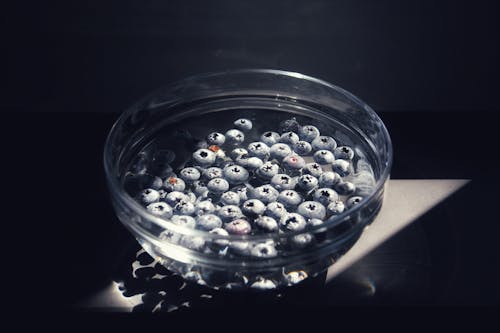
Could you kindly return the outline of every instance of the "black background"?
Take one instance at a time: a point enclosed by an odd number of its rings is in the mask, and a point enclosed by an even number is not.
[[[0,106],[8,190],[4,192],[16,218],[5,218],[7,242],[9,289],[14,295],[11,305],[22,313],[71,312],[69,304],[105,285],[110,269],[109,260],[121,247],[116,241],[127,234],[115,219],[107,198],[101,158],[105,135],[122,110],[151,90],[189,75],[236,68],[270,68],[296,71],[323,79],[347,89],[371,105],[386,123],[394,141],[395,157],[392,178],[473,178],[473,187],[448,203],[446,220],[440,227],[452,226],[452,243],[459,249],[446,257],[454,261],[454,278],[442,293],[427,305],[475,306],[499,305],[498,221],[494,217],[497,195],[497,122],[499,81],[498,8],[494,1],[151,1],[116,1],[18,2],[2,9],[2,29],[5,34],[2,56],[4,85]],[[448,316],[466,318],[475,311],[467,308],[456,311],[465,316]],[[442,220],[442,215],[431,213],[426,220]],[[478,312],[489,317],[492,310],[481,308]],[[435,312],[422,310],[427,316]],[[388,300],[382,305],[395,305]]]

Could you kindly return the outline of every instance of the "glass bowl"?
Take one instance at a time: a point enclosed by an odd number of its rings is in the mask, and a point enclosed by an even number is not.
[[[392,163],[392,146],[390,136],[382,121],[370,107],[347,91],[319,79],[293,72],[260,70],[240,70],[206,74],[187,78],[154,92],[123,112],[112,128],[106,141],[104,152],[104,168],[113,206],[119,219],[149,254],[170,270],[189,280],[217,289],[248,289],[265,290],[294,285],[323,272],[355,244],[366,226],[372,222],[380,210]],[[294,119],[302,125],[314,125],[325,135],[333,137],[339,145],[347,145],[354,150],[355,156],[351,163],[351,175],[349,179],[356,187],[355,194],[363,197],[359,203],[339,214],[323,220],[321,224],[308,226],[302,230],[251,235],[221,235],[183,225],[149,212],[136,198],[144,183],[150,187],[155,176],[159,176],[164,182],[188,163],[194,150],[203,146],[203,141],[210,132],[223,132],[234,127],[233,122],[240,117],[253,121],[253,129],[246,134],[245,145],[258,139],[263,131],[276,131],[285,120]],[[250,248],[272,244],[278,251],[270,256],[252,256]]]

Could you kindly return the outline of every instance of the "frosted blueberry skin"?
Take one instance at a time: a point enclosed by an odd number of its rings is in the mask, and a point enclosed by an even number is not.
[[[321,187],[331,187],[340,182],[342,180],[341,179],[340,175],[335,172],[330,171],[326,171],[321,174],[318,179],[318,185]]]
[[[284,143],[290,146],[292,146],[296,144],[299,140],[299,136],[294,132],[290,131],[291,132],[286,132],[281,135],[279,141],[280,143]]]
[[[202,251],[205,246],[205,242],[204,238],[197,236],[188,236],[186,235],[181,237],[181,242],[180,240],[181,245],[192,250],[198,251]]]
[[[228,181],[223,178],[214,178],[207,183],[207,189],[212,193],[220,194],[229,190],[229,185]]]
[[[274,245],[267,243],[260,243],[253,246],[250,251],[250,255],[254,257],[263,258],[269,258],[274,257],[278,255],[278,251],[276,249]]]
[[[332,202],[339,200],[339,197],[337,192],[330,188],[318,188],[313,194],[313,200],[318,202],[326,206],[330,204]]]
[[[239,218],[225,224],[224,228],[229,234],[240,235],[245,235],[250,233],[252,229],[250,224],[247,220]]]
[[[280,134],[276,132],[268,131],[269,132],[264,132],[260,137],[260,141],[264,143],[268,146],[270,147],[275,144],[279,142],[280,136]]]
[[[360,203],[363,199],[363,197],[359,196],[353,196],[348,199],[346,203],[348,209]]]
[[[240,201],[240,197],[238,193],[232,191],[229,191],[225,192],[221,195],[220,202],[224,205],[239,205]]]
[[[340,159],[333,161],[331,165],[333,171],[338,173],[341,177],[344,177],[350,174],[350,164],[348,161]]]
[[[307,141],[305,142],[310,142],[320,135],[320,132],[318,128],[314,126],[310,125],[304,125],[306,126],[299,127],[298,133],[300,140]]]
[[[209,200],[204,200],[206,201],[200,201],[195,204],[195,214],[198,215],[210,214],[214,213],[216,209],[214,204]]]
[[[343,195],[350,195],[354,194],[356,190],[356,186],[352,183],[347,181],[342,181],[337,184],[334,187],[338,194]]]
[[[312,147],[309,142],[305,141],[299,141],[293,145],[293,148],[294,152],[301,156],[303,156],[307,155],[312,151]]]
[[[286,174],[277,174],[271,178],[270,184],[279,191],[281,191],[289,189],[294,189],[297,183],[295,179]]]
[[[302,173],[305,174],[309,174],[317,178],[320,177],[323,172],[322,166],[315,162],[313,163],[307,163],[302,169]]]
[[[298,132],[300,126],[295,117],[293,117],[293,118],[282,121],[279,125],[279,129],[281,133],[290,132]]]
[[[179,175],[185,182],[190,183],[191,183],[197,180],[201,177],[200,171],[197,169],[193,167],[186,167],[179,172]]]
[[[276,220],[272,217],[268,216],[260,216],[254,220],[255,225],[261,230],[265,232],[273,232],[278,231],[278,224]]]
[[[264,164],[263,160],[257,157],[250,157],[246,158],[242,156],[242,157],[236,159],[236,162],[240,165],[248,169],[249,170],[253,170],[257,169],[263,165]]]
[[[261,201],[257,199],[251,199],[246,201],[245,201],[242,206],[242,210],[245,215],[250,216],[256,216],[261,215],[265,212],[266,208],[266,205]]]
[[[301,215],[297,213],[287,213],[287,214],[283,216],[280,220],[280,225],[283,230],[288,231],[301,231],[305,229],[307,224],[305,218]]]
[[[191,187],[196,196],[202,196],[206,194],[207,191],[208,193],[207,183],[204,181],[198,180],[194,182],[193,183]]]
[[[299,177],[297,183],[297,188],[298,188],[305,191],[309,191],[317,187],[318,185],[318,179],[312,175],[308,174],[306,174]]]
[[[213,132],[208,135],[206,139],[208,145],[213,145],[222,146],[225,142],[225,135],[221,133],[217,132]]]
[[[241,119],[238,119],[233,123],[236,128],[242,131],[247,132],[251,130],[253,126],[252,122],[248,119],[244,118],[239,118]]]
[[[283,190],[279,195],[277,199],[277,201],[287,208],[293,208],[297,206],[302,202],[302,198],[300,194],[297,192],[293,190]]]
[[[310,227],[315,227],[324,224],[324,220],[315,218],[312,218],[307,220],[307,225]]]
[[[248,194],[251,189],[252,191],[252,188],[247,185],[240,185],[233,188],[232,187],[232,191],[238,194],[240,198],[240,203],[249,199],[249,195]]]
[[[312,140],[311,145],[313,149],[313,150],[317,151],[318,150],[328,150],[332,151],[337,147],[337,143],[336,142],[332,137],[326,136],[319,136]]]
[[[282,159],[282,163],[285,169],[293,171],[296,170],[300,169],[304,167],[306,163],[304,159],[300,156],[291,154]]]
[[[340,214],[345,211],[345,206],[343,202],[344,201],[338,200],[335,201],[330,203],[327,207],[327,213],[330,215],[336,215]]]
[[[251,157],[257,157],[261,159],[262,159],[266,158],[269,154],[270,148],[265,143],[258,141],[250,143],[247,147],[248,153]]]
[[[216,158],[216,154],[212,151],[208,149],[197,149],[192,155],[194,162],[198,165],[205,167],[207,167],[211,165],[215,162]]]
[[[194,204],[190,201],[186,200],[180,200],[173,208],[175,214],[182,215],[193,215],[195,212],[195,208]]]
[[[217,215],[221,218],[223,222],[228,222],[238,218],[241,218],[243,215],[240,208],[238,206],[234,205],[227,205],[222,207],[217,211]]]
[[[243,143],[245,139],[245,136],[243,132],[237,129],[230,129],[225,133],[226,143],[237,145]]]
[[[351,160],[354,158],[354,153],[353,149],[347,146],[337,146],[339,147],[335,148],[333,152],[336,159]]]
[[[202,230],[209,231],[214,229],[219,228],[222,226],[222,221],[217,215],[211,214],[206,214],[204,215],[198,216],[196,219],[196,224],[197,228]]]
[[[177,191],[181,192],[185,190],[186,186],[185,181],[180,178],[172,176],[169,176],[163,183],[163,187],[167,192]]]
[[[313,235],[309,233],[303,233],[305,234],[300,234],[292,237],[290,240],[291,245],[296,248],[304,248],[312,243],[314,239]]]
[[[192,216],[182,215],[173,215],[171,219],[171,222],[177,225],[185,227],[191,229],[195,229],[196,225],[196,221],[195,220]]]
[[[209,231],[209,233],[218,235],[223,236],[229,236],[229,233],[224,229],[220,227],[219,228],[215,228]],[[213,240],[212,243],[218,246],[223,247],[227,246],[229,244],[229,240],[221,239],[216,239],[218,240]]]
[[[202,175],[205,180],[210,180],[216,178],[220,178],[223,176],[222,169],[218,167],[210,167],[204,170],[203,169]]]
[[[319,150],[314,153],[313,157],[316,163],[320,164],[321,165],[330,164],[334,162],[335,160],[335,158],[332,152],[328,150]]]
[[[273,145],[272,145],[270,149],[270,157],[279,161],[280,161],[284,158],[292,153],[292,150],[289,145],[288,145],[284,143],[277,143]]]
[[[139,198],[140,202],[146,205],[148,205],[155,202],[158,202],[160,198],[160,193],[156,190],[149,188],[144,190],[139,194]]]
[[[156,202],[151,204],[150,204],[146,207],[147,211],[154,215],[159,216],[165,218],[169,218],[173,215],[173,211],[171,207],[167,203],[163,202]]]
[[[263,165],[256,170],[256,174],[260,177],[264,179],[270,179],[274,176],[279,173],[279,165],[275,163],[271,162],[265,162]]]
[[[234,185],[235,184],[239,184],[243,183],[247,181],[249,177],[249,173],[248,172],[244,167],[236,165],[231,165],[233,166],[228,166],[224,167],[223,172],[223,177],[230,183]]]
[[[249,154],[248,150],[240,147],[233,149],[230,153],[230,157],[234,160],[235,160],[243,156],[248,156]]]
[[[251,191],[251,195],[252,197],[261,201],[266,204],[274,201],[278,198],[279,192],[279,191],[270,185],[266,184],[255,188]]]
[[[325,218],[326,214],[326,208],[321,203],[313,201],[305,201],[299,205],[296,212],[306,218],[322,219]]]
[[[171,191],[173,192],[169,192],[165,197],[165,202],[166,202],[173,207],[174,206],[179,202],[183,200],[186,201],[190,201],[190,199],[187,195],[182,192],[176,191]]]
[[[282,216],[288,213],[285,207],[282,203],[278,202],[272,202],[268,204],[266,208],[265,215],[273,218],[276,220],[280,220]]]

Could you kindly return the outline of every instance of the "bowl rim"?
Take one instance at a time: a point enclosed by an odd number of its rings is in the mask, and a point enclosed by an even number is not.
[[[320,229],[326,229],[337,225],[372,202],[390,177],[393,161],[393,149],[391,137],[384,123],[373,109],[361,99],[344,89],[321,79],[297,72],[273,69],[260,69],[245,68],[230,70],[209,72],[188,76],[154,90],[123,111],[114,123],[106,137],[103,154],[103,162],[106,179],[112,196],[116,196],[138,215],[162,227],[168,224],[168,229],[184,235],[207,238],[213,240],[254,241],[285,238],[289,238],[300,234],[316,232]],[[117,129],[135,109],[153,96],[162,91],[167,91],[173,87],[188,83],[193,80],[201,80],[216,76],[234,75],[237,74],[272,74],[306,80],[330,88],[341,94],[367,112],[379,123],[388,148],[387,160],[380,176],[370,194],[359,204],[335,216],[329,221],[328,219],[322,224],[299,231],[291,231],[284,234],[274,233],[255,235],[218,235],[202,230],[194,229],[174,224],[169,220],[150,213],[131,196],[121,188],[119,181],[112,173],[113,165],[111,158],[111,143],[116,135]],[[149,233],[148,235],[161,243],[161,239]],[[282,96],[280,93],[275,96]]]

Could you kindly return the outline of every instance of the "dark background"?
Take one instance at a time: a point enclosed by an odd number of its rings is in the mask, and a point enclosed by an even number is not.
[[[105,286],[112,268],[110,261],[122,250],[120,240],[129,236],[117,221],[109,203],[102,170],[102,149],[106,134],[121,111],[152,90],[187,76],[205,72],[239,68],[269,68],[296,71],[323,79],[347,89],[365,101],[380,114],[393,138],[395,155],[392,178],[471,178],[473,185],[450,201],[443,211],[428,213],[421,224],[433,244],[433,258],[440,266],[433,271],[435,295],[424,304],[473,306],[498,305],[500,300],[498,243],[499,227],[495,212],[498,198],[497,121],[500,65],[498,5],[493,1],[176,1],[145,0],[141,1],[61,1],[18,2],[2,8],[3,51],[2,96],[0,100],[2,144],[6,155],[8,198],[14,212],[23,214],[6,220],[16,231],[6,231],[9,284],[6,289],[13,293],[12,307],[28,313],[70,309],[71,304]],[[384,299],[384,294],[371,305],[413,304],[402,296]],[[473,311],[460,309],[458,317],[468,318]],[[491,310],[479,309],[480,314],[490,316]],[[449,317],[456,321],[455,308]],[[439,242],[444,234],[449,242]]]

